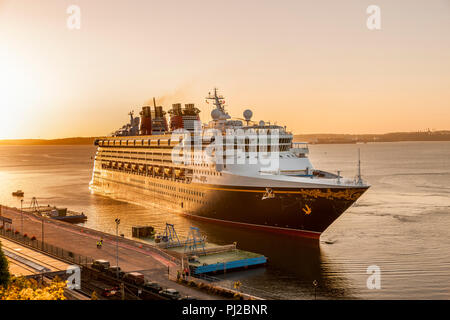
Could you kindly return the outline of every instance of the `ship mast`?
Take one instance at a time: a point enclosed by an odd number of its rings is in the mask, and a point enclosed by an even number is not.
[[[214,100],[213,104],[215,105],[217,109],[218,109],[224,113],[226,113],[224,106],[223,106],[225,102],[223,96],[219,95],[217,95],[217,88],[214,88],[214,95],[211,95],[211,92],[209,92],[208,97],[205,98],[208,100]]]
[[[135,111],[131,111],[127,114],[130,116],[130,125],[132,126],[133,125],[133,121],[134,117],[133,118],[134,112]]]
[[[357,183],[358,185],[362,185],[363,183],[361,175],[361,167],[360,152],[360,148],[358,148],[358,168]]]

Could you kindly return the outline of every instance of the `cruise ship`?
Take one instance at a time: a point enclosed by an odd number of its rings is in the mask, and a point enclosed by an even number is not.
[[[360,168],[354,179],[342,177],[339,172],[333,173],[314,168],[308,157],[308,144],[293,142],[293,134],[284,127],[263,121],[252,121],[253,114],[251,110],[245,110],[242,118],[232,118],[226,110],[224,98],[215,89],[205,99],[214,106],[208,123],[201,124],[198,109],[192,104],[174,104],[168,112],[169,122],[166,117],[167,113],[153,100],[153,106],[144,106],[137,117],[130,111],[130,122],[110,135],[95,139],[97,149],[90,188],[92,192],[148,206],[156,205],[167,209],[168,214],[174,212],[206,221],[318,239],[323,232],[359,198],[370,187],[361,179]]]

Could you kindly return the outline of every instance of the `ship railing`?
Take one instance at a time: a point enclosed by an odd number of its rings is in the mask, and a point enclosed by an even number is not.
[[[307,142],[292,142],[292,145],[298,147],[308,147],[309,143]]]
[[[290,151],[300,155],[303,154],[308,154],[309,152],[309,150],[308,143],[304,142],[292,142],[292,145]]]
[[[340,177],[340,178],[333,179],[335,180],[337,185],[341,185],[339,184],[346,185],[359,186],[364,185],[363,181],[361,184],[356,178],[354,179]]]

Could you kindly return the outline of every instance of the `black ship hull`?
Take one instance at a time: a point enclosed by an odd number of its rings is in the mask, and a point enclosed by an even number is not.
[[[351,188],[319,189],[315,188],[293,189],[272,189],[273,197],[263,199],[267,193],[266,188],[237,188],[233,191],[227,186],[226,191],[216,190],[212,196],[213,205],[200,208],[194,212],[184,211],[183,213],[194,219],[201,219],[224,224],[237,225],[244,227],[312,238],[317,238],[337,219],[365,192],[367,188]],[[222,189],[218,185],[215,189]]]
[[[154,204],[163,205],[172,210],[192,218],[219,223],[237,225],[244,227],[300,236],[304,237],[317,238],[366,191],[368,187],[314,188],[290,188],[236,187],[191,183],[179,183],[169,180],[143,176],[135,176],[132,180],[121,172],[105,170],[102,174],[95,175],[91,184],[91,189],[95,192],[104,194],[120,200],[130,201],[142,204]]]

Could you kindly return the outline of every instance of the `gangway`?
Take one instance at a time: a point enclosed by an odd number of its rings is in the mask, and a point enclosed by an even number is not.
[[[177,247],[181,246],[181,245],[180,241],[176,232],[173,224],[170,224],[166,223],[166,227],[164,233],[162,237],[162,241],[167,243],[167,247]]]
[[[191,226],[190,231],[186,239],[184,248],[184,252],[188,251],[190,253],[198,253],[198,249],[202,249],[204,255],[206,255],[205,248],[205,238],[201,236],[199,228]]]
[[[33,212],[40,213],[39,206],[38,202],[36,197],[33,197],[30,204],[30,211]]]

